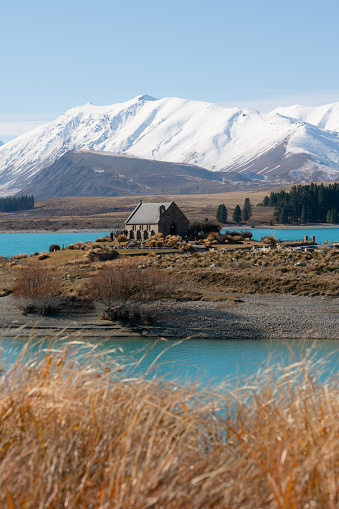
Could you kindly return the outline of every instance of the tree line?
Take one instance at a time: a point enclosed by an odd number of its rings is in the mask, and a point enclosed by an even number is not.
[[[0,212],[9,212],[21,210],[28,210],[34,208],[34,196],[23,195],[18,197],[4,197],[0,198]]]
[[[244,204],[243,209],[237,204],[233,212],[232,219],[233,222],[239,224],[237,223],[246,222],[252,215],[252,208],[249,197],[244,200]],[[225,204],[220,204],[217,209],[216,218],[219,222],[223,224],[227,222],[228,214],[227,208],[226,208]]]
[[[303,185],[293,186],[289,192],[283,191],[275,192],[271,192],[269,197],[265,196],[264,201],[258,205],[265,206],[270,206],[274,207],[274,220],[278,223],[282,224],[299,222],[304,223],[309,222],[313,223],[320,222],[337,223],[339,220],[338,214],[339,210],[339,184],[335,183],[324,186],[322,183],[319,185],[312,183],[308,185]]]

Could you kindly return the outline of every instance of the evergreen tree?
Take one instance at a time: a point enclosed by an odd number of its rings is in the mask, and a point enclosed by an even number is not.
[[[332,219],[336,219],[335,211],[338,212],[339,194],[339,183],[330,184],[327,186],[312,183],[308,185],[303,185],[293,186],[289,192],[281,191],[276,193],[272,191],[268,200],[268,205],[274,207],[274,216],[275,220],[280,222],[283,208],[285,207],[287,211],[287,221],[318,222],[330,221],[333,208]]]
[[[221,211],[222,205],[220,204],[217,209],[216,216],[216,220],[220,222],[221,222]]]
[[[324,186],[322,183],[319,187],[318,196],[318,220],[323,223],[326,219],[326,203]]]
[[[280,224],[284,224],[288,222],[288,218],[287,207],[285,206],[283,207],[282,207],[279,218],[279,222]]]
[[[221,217],[222,221],[220,222],[225,223],[226,223],[228,216],[228,212],[226,207],[225,204],[222,204],[222,212]]]
[[[289,213],[290,221],[293,222],[299,221],[298,220],[300,216],[299,213],[298,199],[296,186],[293,186],[290,191],[289,196]]]
[[[306,207],[307,206],[303,205],[301,215],[301,223],[305,223],[307,220],[307,214]]]
[[[242,214],[240,206],[237,204],[234,210],[232,218],[234,223],[240,223],[241,221]]]
[[[220,204],[217,211],[216,218],[219,222],[224,223],[227,221],[228,213],[225,204]]]
[[[242,211],[242,221],[245,222],[251,217],[252,213],[252,209],[249,198],[245,198],[244,205]]]
[[[216,215],[217,222],[218,221],[224,224],[227,220],[228,214],[225,204],[220,204],[218,207]]]
[[[263,206],[266,207],[267,207],[269,203],[269,199],[268,196],[265,196],[263,200]]]
[[[18,197],[10,197],[0,198],[0,211],[5,212],[10,212],[20,210],[25,210],[34,208],[34,196],[29,196],[25,195]]]

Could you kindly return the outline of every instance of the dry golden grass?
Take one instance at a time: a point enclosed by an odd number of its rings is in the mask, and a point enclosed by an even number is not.
[[[205,390],[156,378],[149,380],[124,367],[112,358],[108,362],[80,341],[71,341],[37,354],[27,361],[27,353],[17,360],[14,366],[2,366],[0,404],[0,506],[14,508],[112,508],[116,509],[139,508],[199,509],[222,508],[243,509],[264,508],[337,508],[339,503],[339,388],[337,380],[322,383],[312,371],[312,359],[305,358],[279,370],[271,368],[258,374],[246,386],[235,389]]]
[[[325,295],[337,297],[339,293],[339,250],[334,248],[323,252],[307,252],[283,250],[273,250],[265,252],[238,250],[231,253],[219,248],[222,246],[212,246],[220,249],[203,253],[196,253],[188,257],[169,257],[159,262],[159,267],[165,269],[173,268],[174,272],[180,274],[181,279],[186,285],[202,289],[212,289],[225,292],[236,292],[244,294],[289,294],[314,296],[319,295]]]
[[[124,228],[125,221],[141,199],[145,202],[162,202],[175,201],[191,221],[203,221],[206,217],[214,222],[219,203],[225,203],[228,210],[228,217],[231,222],[233,210],[236,204],[243,205],[245,198],[249,197],[253,208],[253,215],[250,221],[254,224],[262,222],[268,224],[273,215],[273,207],[255,207],[272,190],[277,191],[281,189],[288,189],[288,186],[263,190],[249,190],[225,193],[196,195],[158,195],[115,197],[89,197],[81,198],[71,197],[50,199],[37,202],[34,210],[14,213],[0,213],[0,230],[16,230],[20,229],[35,230],[44,230],[89,228],[110,231],[114,228]]]

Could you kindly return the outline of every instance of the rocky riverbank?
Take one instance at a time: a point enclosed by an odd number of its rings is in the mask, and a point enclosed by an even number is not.
[[[339,299],[330,299],[319,297],[306,297],[287,295],[266,296],[248,295],[239,298],[216,302],[203,301],[169,302],[160,301],[154,305],[157,317],[156,321],[150,325],[133,322],[121,324],[102,320],[97,309],[84,314],[78,312],[70,313],[61,313],[51,316],[42,316],[34,314],[24,315],[18,310],[11,296],[1,297],[0,302],[0,336],[28,335],[34,329],[34,335],[51,336],[62,331],[67,334],[76,333],[84,337],[97,336],[107,337],[112,336],[133,336],[183,338],[191,336],[208,339],[288,339],[339,339],[338,319],[339,315]]]

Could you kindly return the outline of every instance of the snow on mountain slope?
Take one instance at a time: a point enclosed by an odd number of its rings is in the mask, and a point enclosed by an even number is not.
[[[309,123],[321,129],[339,133],[339,102],[322,106],[314,107],[298,105],[295,105],[287,107],[278,107],[271,113],[276,113],[302,121]]]
[[[0,146],[4,145],[4,144],[0,139]]]
[[[17,192],[28,185],[34,176],[70,150],[79,149],[105,151],[148,159],[163,161],[194,164],[210,170],[237,171],[254,171],[261,174],[260,178],[269,179],[274,168],[257,167],[251,168],[255,160],[263,160],[264,154],[270,154],[270,159],[284,148],[284,157],[289,158],[302,153],[313,159],[325,172],[328,167],[332,176],[333,171],[339,171],[339,137],[298,120],[273,112],[265,115],[250,109],[229,108],[216,104],[176,98],[155,99],[149,96],[140,96],[130,101],[109,106],[95,106],[90,103],[69,110],[53,121],[15,139],[0,148],[0,194]],[[299,159],[301,172],[306,161]]]

